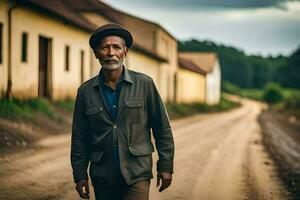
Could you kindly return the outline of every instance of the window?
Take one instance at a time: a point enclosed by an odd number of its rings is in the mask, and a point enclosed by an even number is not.
[[[22,34],[22,51],[21,53],[22,57],[21,59],[23,63],[26,63],[27,61],[27,54],[28,38],[28,34],[24,32]]]
[[[69,59],[70,55],[69,57],[70,51],[70,47],[67,45],[65,48],[65,71],[69,71],[70,68],[69,67],[70,61],[69,63]]]

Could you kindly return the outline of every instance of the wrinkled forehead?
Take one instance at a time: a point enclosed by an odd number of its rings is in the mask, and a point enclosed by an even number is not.
[[[100,40],[98,45],[97,46],[101,45],[110,44],[117,44],[121,45],[125,47],[125,41],[122,37],[115,35],[108,35],[110,36],[106,36],[101,39]]]

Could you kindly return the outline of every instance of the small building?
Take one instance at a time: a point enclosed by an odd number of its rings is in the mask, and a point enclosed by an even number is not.
[[[176,103],[204,103],[205,101],[205,91],[206,93],[205,85],[205,81],[206,81],[205,77],[206,73],[192,62],[192,61],[185,59],[179,56],[178,59],[178,69],[175,76],[176,84],[175,86],[176,90],[175,97]]]
[[[180,52],[179,57],[187,60],[191,62],[205,73],[205,103],[211,105],[217,104],[220,102],[221,92],[221,74],[220,65],[217,54],[216,53],[206,52]]]

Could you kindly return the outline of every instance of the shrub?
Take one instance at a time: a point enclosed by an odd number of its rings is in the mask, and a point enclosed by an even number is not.
[[[269,104],[275,104],[281,102],[284,98],[283,94],[282,89],[279,84],[273,83],[269,83],[265,88],[263,94],[263,100]]]

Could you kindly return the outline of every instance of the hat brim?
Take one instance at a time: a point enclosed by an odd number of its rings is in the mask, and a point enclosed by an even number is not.
[[[119,36],[124,39],[126,48],[130,48],[132,46],[133,40],[131,33],[126,30],[122,29],[107,29],[100,32],[98,32],[92,35],[89,41],[90,47],[93,49],[95,49],[101,40],[103,38],[107,36]]]

